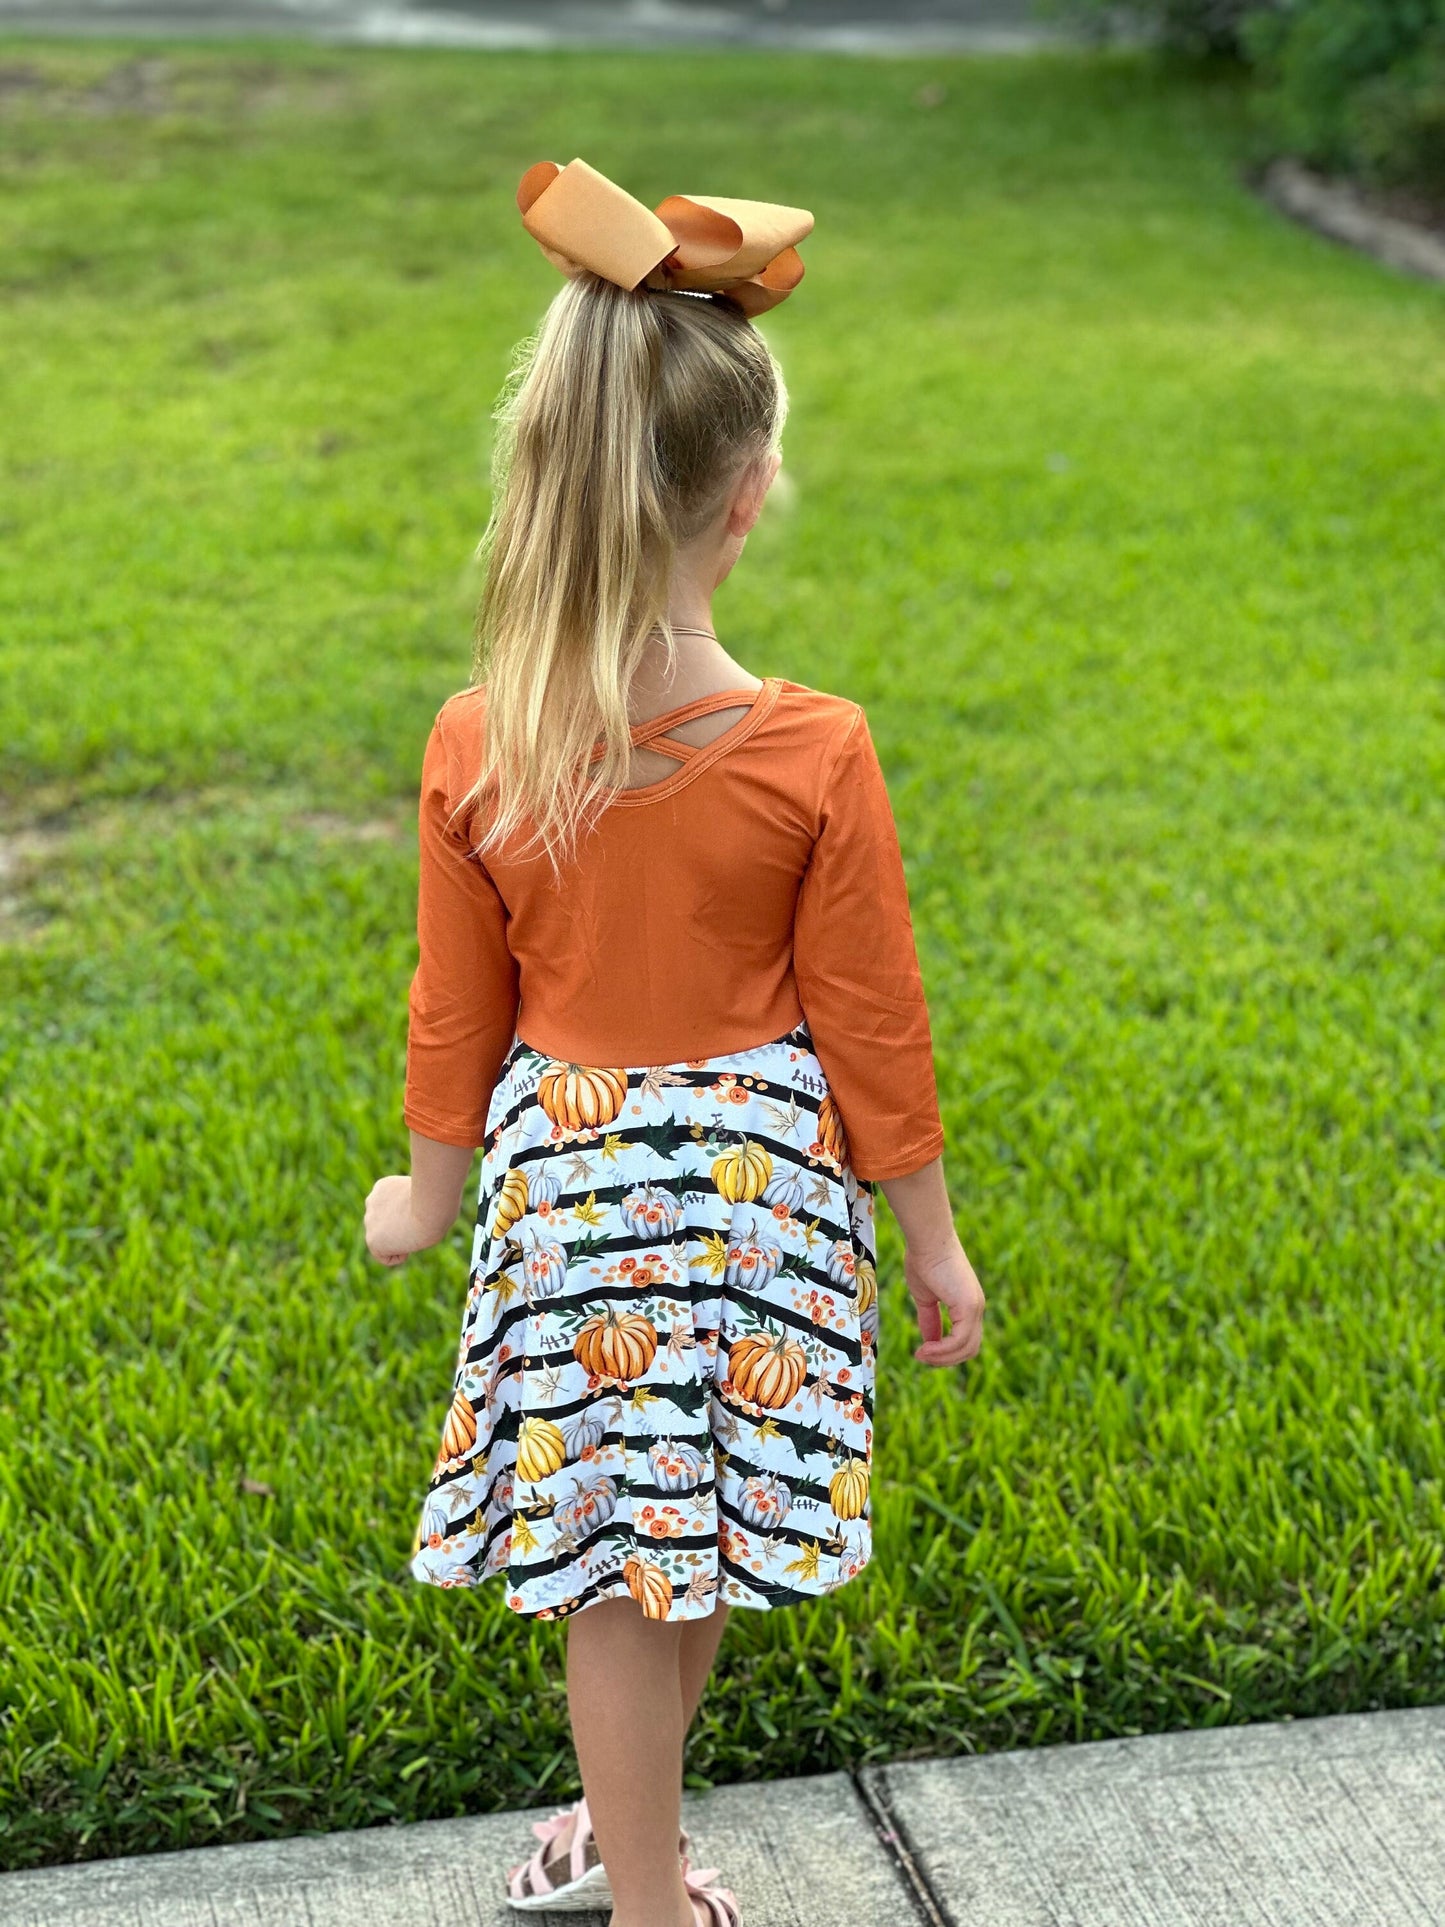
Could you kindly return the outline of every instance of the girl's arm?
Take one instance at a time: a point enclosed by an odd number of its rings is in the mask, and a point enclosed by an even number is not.
[[[365,1240],[374,1259],[391,1266],[443,1239],[455,1221],[476,1147],[483,1143],[491,1094],[513,1037],[519,990],[517,969],[507,943],[507,907],[486,868],[471,855],[468,824],[455,818],[450,800],[470,774],[470,750],[448,740],[446,706],[436,719],[424,757],[419,815],[418,964],[410,988],[403,1118],[410,1132],[412,1174],[383,1176],[371,1189],[365,1207]]]
[[[411,1130],[411,1176],[392,1175],[379,1179],[366,1199],[365,1236],[370,1255],[383,1265],[398,1266],[414,1253],[444,1240],[458,1215],[474,1155],[473,1147],[462,1147],[429,1138]]]
[[[956,1232],[942,1164],[944,1136],[938,1103],[928,1012],[913,936],[907,883],[888,793],[864,713],[858,712],[824,785],[819,833],[801,888],[795,926],[794,960],[800,995],[821,1064],[841,1111],[856,1174],[882,1189],[905,1239],[905,1279],[917,1309],[921,1335],[914,1357],[931,1366],[955,1366],[981,1349],[984,1296]],[[945,1309],[952,1328],[942,1334]]]
[[[985,1296],[957,1235],[940,1156],[909,1174],[878,1182],[905,1238],[904,1278],[916,1307],[923,1342],[913,1352],[918,1361],[937,1366],[958,1364],[976,1355],[981,1347]],[[943,1335],[941,1311],[949,1313],[950,1331]]]

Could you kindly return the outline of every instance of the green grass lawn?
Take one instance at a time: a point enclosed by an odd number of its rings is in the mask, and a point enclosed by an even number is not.
[[[735,1617],[690,1758],[694,1783],[1178,1727],[1444,1700],[1445,990],[1445,290],[1409,283],[1279,222],[1239,185],[1251,135],[1238,92],[1120,62],[613,57],[50,51],[11,44],[0,53],[0,780],[10,873],[0,881],[0,1268],[0,1856],[11,1865],[486,1809],[572,1793],[557,1627],[527,1624],[491,1585],[469,1598],[416,1587],[403,1568],[450,1389],[469,1235],[395,1273],[366,1262],[359,1207],[373,1176],[401,1165],[405,995],[414,957],[414,790],[434,709],[465,681],[493,393],[557,278],[518,227],[511,196],[525,164],[580,153],[644,195],[707,190],[797,201],[817,211],[804,288],[766,324],[793,390],[786,491],[719,606],[728,641],[755,669],[838,690],[866,704],[895,799],[931,1004],[957,1218],[991,1296],[985,1357],[956,1376],[922,1370],[887,1220],[875,1564],[816,1610]]]

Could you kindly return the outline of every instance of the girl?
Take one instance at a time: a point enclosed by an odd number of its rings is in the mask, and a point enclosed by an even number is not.
[[[585,1799],[536,1829],[543,1844],[508,1884],[519,1910],[612,1907],[611,1927],[737,1927],[736,1898],[691,1864],[679,1823],[684,1740],[732,1607],[771,1610],[837,1590],[868,1563],[877,1302],[874,1191],[880,1186],[901,1227],[924,1364],[952,1367],[978,1352],[984,1299],[951,1220],[929,1029],[896,830],[865,715],[854,702],[739,665],[713,631],[711,596],[736,563],[777,472],[786,398],[778,368],[750,321],[796,286],[809,214],[755,203],[668,200],[654,214],[579,162],[531,169],[518,193],[525,224],[567,276],[505,400],[474,685],[442,705],[423,759],[418,967],[411,987],[405,1101],[412,1175],[381,1178],[366,1200],[367,1247],[389,1266],[443,1239],[456,1217],[475,1148],[484,1149],[472,1265],[451,1404],[412,1553],[418,1581],[466,1587],[498,1574],[516,1613],[567,1622],[567,1691]]]

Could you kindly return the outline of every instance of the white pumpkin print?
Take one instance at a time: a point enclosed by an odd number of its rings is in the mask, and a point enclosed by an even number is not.
[[[594,1405],[576,1414],[563,1425],[564,1446],[570,1460],[579,1458],[589,1451],[596,1451],[602,1445],[606,1435],[609,1408]]]
[[[784,1255],[782,1246],[771,1240],[764,1240],[759,1237],[755,1220],[748,1234],[727,1246],[725,1276],[728,1285],[746,1289],[761,1289],[775,1277],[782,1263]]]
[[[805,1188],[801,1175],[795,1170],[786,1167],[775,1172],[761,1194],[763,1202],[771,1206],[781,1206],[791,1214],[801,1210],[805,1200]]]
[[[779,1525],[791,1510],[792,1496],[790,1488],[776,1475],[753,1475],[744,1483],[738,1503],[738,1510],[746,1522],[752,1526],[769,1528]]]
[[[637,1236],[649,1239],[666,1239],[671,1237],[683,1217],[682,1201],[672,1192],[651,1182],[628,1191],[620,1202],[620,1212],[629,1227]]]
[[[658,1439],[648,1449],[648,1460],[654,1482],[661,1490],[676,1493],[695,1489],[703,1478],[710,1454],[706,1454],[697,1446],[687,1442],[679,1444],[667,1439]]]
[[[605,1476],[597,1476],[586,1481],[577,1480],[571,1495],[558,1505],[554,1516],[562,1530],[579,1537],[594,1532],[607,1524],[616,1511],[618,1500],[618,1486],[614,1480]]]
[[[524,1279],[528,1298],[550,1298],[560,1293],[565,1283],[568,1267],[568,1258],[564,1247],[554,1240],[533,1240],[526,1253],[524,1263]]]
[[[528,1192],[530,1208],[535,1212],[544,1207],[549,1209],[556,1204],[562,1188],[558,1174],[542,1165],[528,1168]]]
[[[825,1259],[825,1271],[832,1282],[846,1286],[851,1295],[856,1265],[855,1250],[848,1240],[836,1240],[830,1246]]]

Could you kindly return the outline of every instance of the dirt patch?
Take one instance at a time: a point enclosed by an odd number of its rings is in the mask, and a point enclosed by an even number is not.
[[[28,828],[0,834],[0,944],[15,944],[38,932],[49,918],[32,894],[41,877],[68,840],[66,831],[49,828]]]
[[[345,77],[334,67],[310,67],[253,59],[137,55],[99,67],[84,55],[50,61],[0,62],[0,119],[27,116],[72,120],[143,119],[190,113],[220,114],[253,113],[287,105],[314,113],[336,106],[348,90]]]
[[[362,842],[400,842],[412,833],[413,825],[410,820],[376,818],[359,821],[341,816],[324,813],[310,813],[287,818],[289,825],[328,840],[341,839]]]
[[[235,822],[239,817],[270,830],[296,832],[324,843],[392,844],[403,848],[415,834],[414,807],[391,816],[350,816],[306,808],[295,794],[268,797],[219,790],[164,797],[148,796],[91,807],[61,804],[27,821],[12,820],[0,829],[0,947],[34,941],[54,917],[46,902],[59,869],[82,858],[85,852],[120,843],[130,837],[156,839],[179,827],[195,828],[214,821]]]

